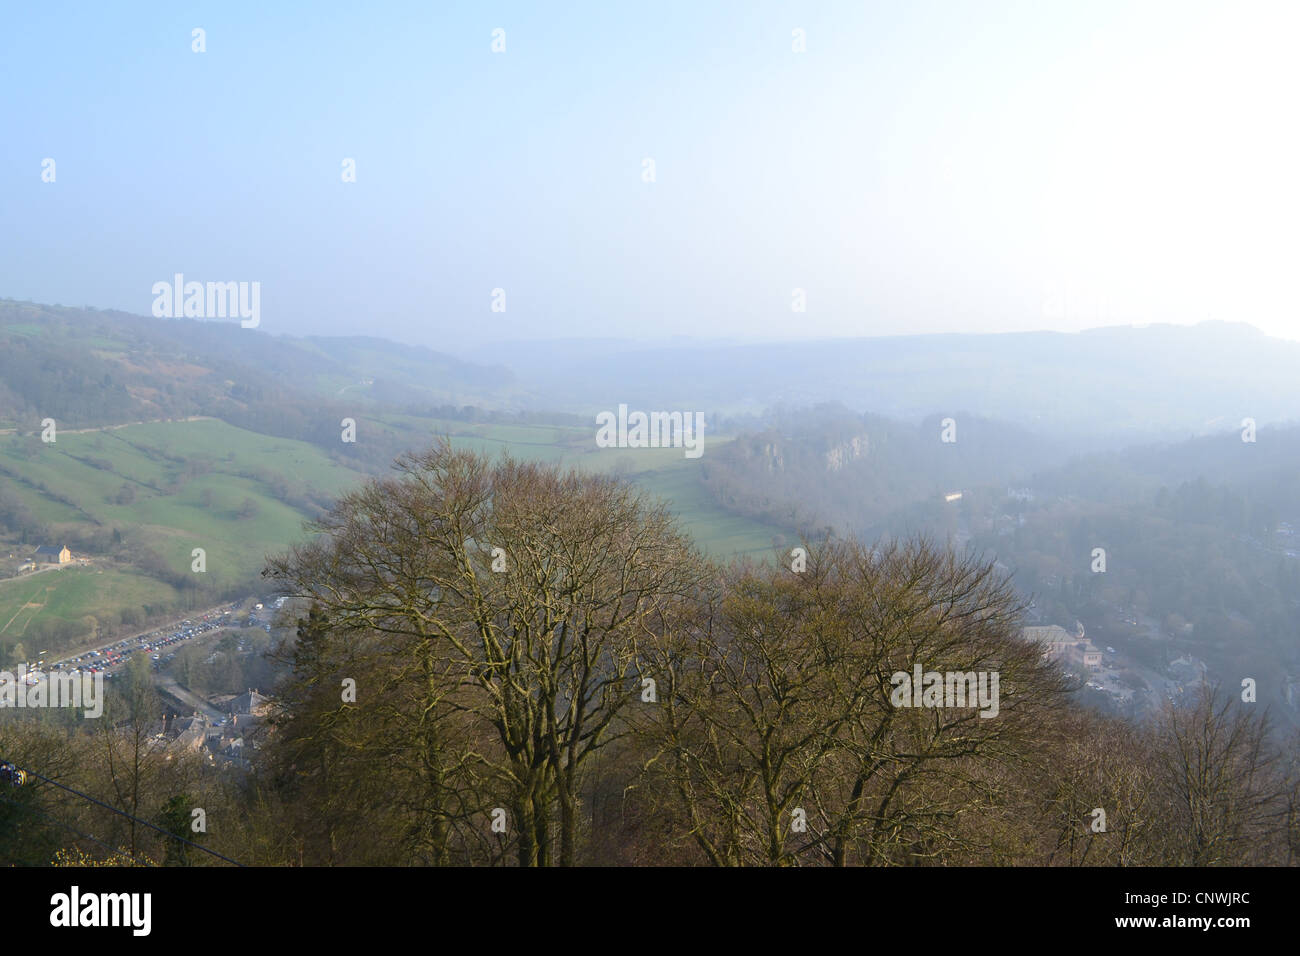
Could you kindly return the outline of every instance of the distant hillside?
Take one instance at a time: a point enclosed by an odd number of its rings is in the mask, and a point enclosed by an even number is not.
[[[943,440],[945,418],[931,416],[917,426],[874,415],[858,415],[836,404],[776,413],[764,430],[744,433],[702,460],[704,485],[721,507],[759,519],[805,529],[825,525],[871,538],[889,516],[921,502],[942,503],[945,495],[985,485],[1006,485],[1030,473],[1066,460],[1068,447],[1013,425],[956,412],[952,417],[951,443]]]
[[[303,403],[342,407],[508,405],[516,387],[508,370],[475,365],[427,349],[370,338],[288,338],[241,327],[236,323],[157,318],[0,300],[0,425],[33,430],[48,416],[65,428],[208,415],[246,426],[277,417],[288,404]]]
[[[166,319],[0,300],[0,427],[36,428],[45,416],[71,427],[208,415],[257,431],[328,443],[334,424],[316,434],[316,422],[378,409],[461,418],[468,406],[478,413],[588,416],[624,403],[647,409],[688,409],[732,416],[759,415],[778,406],[804,407],[836,401],[852,411],[912,422],[958,413],[1016,424],[1081,452],[1154,441],[1173,441],[1236,427],[1248,416],[1261,425],[1300,421],[1299,343],[1269,338],[1249,325],[1212,322],[1191,326],[1112,327],[1076,334],[928,335],[763,344],[685,343],[652,348],[610,339],[511,343],[481,354],[483,365],[419,347],[372,338],[286,337],[238,327],[238,323]]]
[[[608,342],[515,345],[494,351],[494,359],[516,369],[522,384],[557,407],[579,410],[607,408],[621,402],[648,408],[685,407],[734,413],[755,412],[780,404],[798,407],[838,401],[853,410],[913,421],[959,411],[1018,424],[1076,444],[1076,450],[1154,440],[1172,440],[1235,426],[1246,416],[1263,423],[1300,420],[1300,344],[1268,337],[1249,325],[1207,322],[1192,326],[1113,327],[1072,334],[1045,332],[989,335],[929,335],[764,344],[650,347]]]

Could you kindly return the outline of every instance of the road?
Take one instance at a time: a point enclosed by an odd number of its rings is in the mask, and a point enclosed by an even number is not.
[[[84,559],[74,559],[74,561],[62,564],[54,563],[42,564],[37,566],[31,570],[18,574],[13,577],[5,580],[10,581],[21,581],[41,573],[69,568],[76,566],[81,567],[89,566],[89,562]]]
[[[57,444],[57,434],[86,434],[156,423],[187,422],[209,420],[217,420],[210,416],[191,416],[182,418],[168,418],[113,424],[88,428],[72,429],[56,428],[55,438]],[[9,435],[16,434],[19,429],[13,428],[0,429],[0,435]]]
[[[214,721],[219,720],[226,716],[206,701],[181,686],[171,676],[163,674],[157,674],[154,681],[158,687],[192,708]]]

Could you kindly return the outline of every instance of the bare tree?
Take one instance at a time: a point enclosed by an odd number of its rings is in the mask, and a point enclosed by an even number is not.
[[[670,686],[662,707],[651,715],[642,731],[658,741],[645,785],[675,803],[683,826],[706,859],[716,864],[783,865],[803,861],[834,865],[921,862],[952,849],[970,836],[958,820],[1001,795],[1006,769],[1029,754],[1042,714],[1059,704],[1061,682],[1016,633],[1019,606],[1007,582],[986,562],[956,557],[920,541],[874,548],[829,540],[807,548],[813,559],[801,574],[783,568],[742,568],[727,581],[722,597],[665,651],[659,664]],[[911,678],[917,668],[955,676],[962,692],[955,706],[899,707],[896,674]],[[981,710],[974,696],[980,675],[1001,680],[996,707]]]
[[[319,524],[317,540],[271,562],[268,570],[321,609],[332,630],[390,657],[386,683],[367,691],[403,705],[386,707],[384,737],[401,741],[416,752],[434,843],[446,838],[441,826],[454,819],[473,827],[487,822],[482,808],[502,804],[520,865],[575,864],[579,857],[581,773],[587,761],[617,733],[616,718],[638,690],[642,650],[657,641],[661,622],[678,614],[708,574],[707,565],[665,509],[614,479],[475,455],[440,442],[428,451],[399,458],[397,478],[374,482],[344,498]]]
[[[1197,866],[1270,863],[1284,844],[1287,811],[1285,768],[1276,745],[1270,740],[1268,716],[1248,710],[1204,684],[1192,707],[1167,706],[1157,727],[1158,764],[1161,774],[1162,795],[1168,805],[1174,858],[1170,863]]]

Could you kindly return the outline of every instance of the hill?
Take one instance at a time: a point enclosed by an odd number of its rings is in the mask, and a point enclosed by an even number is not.
[[[307,403],[351,409],[376,406],[509,404],[514,378],[506,369],[473,365],[428,349],[371,338],[293,338],[242,328],[236,323],[157,318],[0,300],[0,426],[31,429],[48,416],[68,428],[205,415],[231,420],[283,422],[286,409]]]
[[[98,628],[111,633],[171,612],[194,608],[252,588],[266,555],[301,537],[303,522],[361,477],[306,443],[260,435],[212,419],[60,433],[52,444],[30,436],[0,435],[0,534],[7,542],[0,591],[0,658],[15,641],[41,638],[57,645]],[[16,576],[36,545],[47,541],[66,545],[89,565]],[[204,551],[205,570],[192,571],[196,547]]]
[[[981,335],[926,335],[752,344],[647,345],[630,342],[532,343],[493,350],[494,360],[515,369],[522,387],[545,397],[551,407],[588,411],[624,401],[643,407],[691,407],[737,415],[758,413],[778,405],[798,407],[836,401],[853,410],[914,422],[930,415],[968,414],[1013,423],[1074,445],[1076,451],[1187,437],[1236,426],[1248,415],[1261,424],[1300,420],[1300,391],[1295,386],[1295,369],[1300,366],[1300,343],[1272,338],[1242,323],[1206,322],[1190,326],[1106,327],[1079,333],[1036,332]]]

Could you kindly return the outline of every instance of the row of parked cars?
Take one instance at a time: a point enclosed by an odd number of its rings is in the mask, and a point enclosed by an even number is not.
[[[169,632],[159,631],[136,638],[129,638],[79,656],[55,663],[53,668],[73,672],[104,673],[105,677],[111,677],[113,668],[125,663],[136,653],[145,653],[155,663],[173,658],[175,651],[162,658],[162,652],[170,646],[202,635],[225,626],[225,618],[239,605],[233,605],[230,609],[210,612],[196,620],[184,620],[178,628]]]

